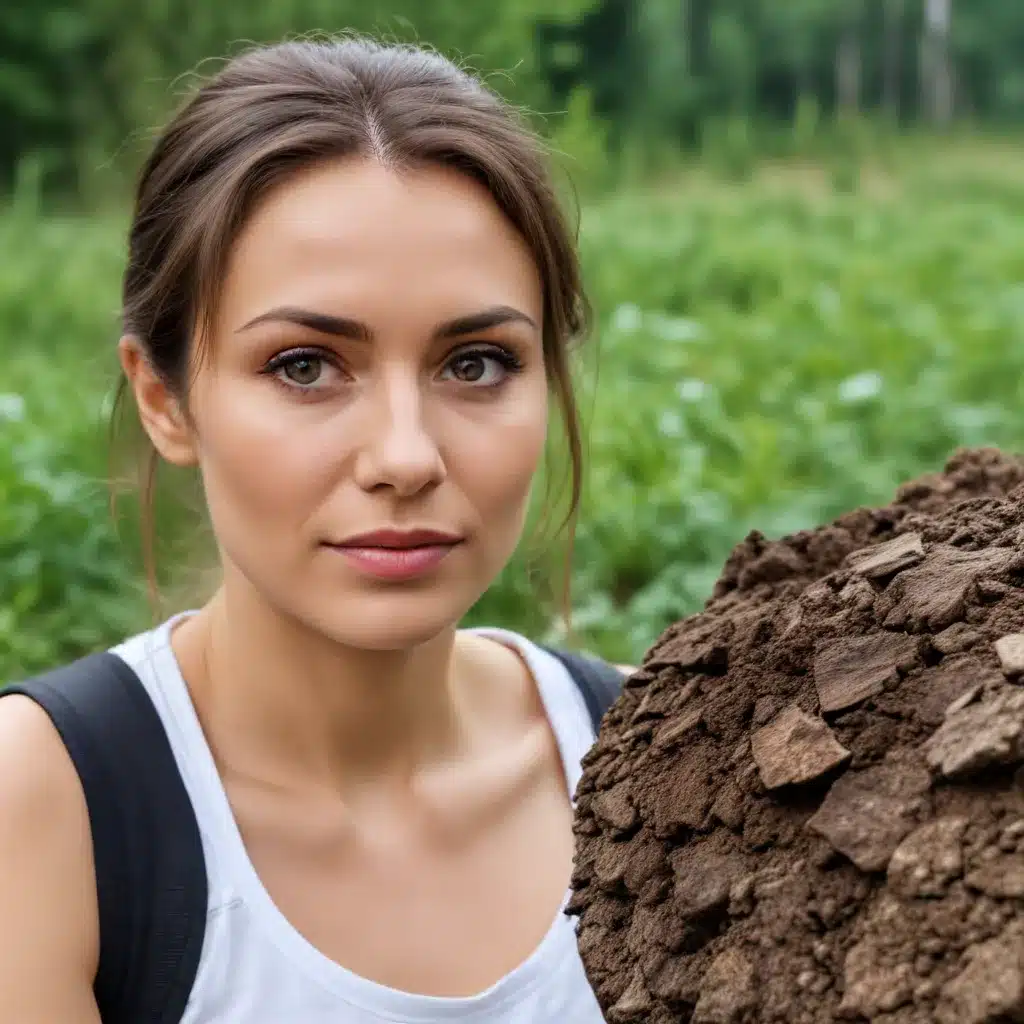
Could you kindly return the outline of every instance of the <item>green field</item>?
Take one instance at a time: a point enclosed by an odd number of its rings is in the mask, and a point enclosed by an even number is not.
[[[580,367],[589,428],[590,479],[574,559],[574,624],[586,643],[609,657],[637,659],[665,625],[700,606],[731,546],[753,527],[774,535],[815,524],[856,505],[886,500],[900,480],[937,467],[957,445],[1021,446],[1024,349],[1024,147],[915,147],[865,174],[857,192],[834,192],[830,174],[811,167],[762,166],[749,182],[732,185],[697,171],[584,207],[581,245],[599,315],[597,343]],[[24,200],[0,212],[0,648],[0,679],[10,678],[112,641],[149,621],[130,522],[120,538],[111,525],[106,492],[108,461],[104,411],[113,379],[123,218],[41,215]],[[544,636],[554,620],[518,558],[473,617]],[[182,514],[164,518],[168,536],[187,537],[192,527]]]

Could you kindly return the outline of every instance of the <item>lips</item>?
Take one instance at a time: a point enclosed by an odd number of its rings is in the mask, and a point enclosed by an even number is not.
[[[399,581],[415,579],[429,574],[462,542],[463,538],[446,532],[428,529],[403,531],[387,529],[353,536],[341,543],[327,546],[343,556],[348,564],[362,574],[384,580]]]
[[[366,548],[407,549],[438,545],[454,545],[461,541],[463,537],[443,531],[428,529],[399,530],[388,528],[355,535],[333,546],[341,548]]]

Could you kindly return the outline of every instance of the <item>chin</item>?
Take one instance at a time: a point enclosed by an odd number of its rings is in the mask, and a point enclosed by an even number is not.
[[[311,627],[336,642],[355,649],[384,652],[394,652],[408,650],[429,642],[454,629],[476,599],[460,601],[453,595],[442,595],[435,590],[416,593],[385,593],[334,603],[326,599],[304,617]]]

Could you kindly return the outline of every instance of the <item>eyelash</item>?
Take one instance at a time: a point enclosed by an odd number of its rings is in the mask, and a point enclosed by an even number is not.
[[[277,376],[278,372],[290,364],[304,360],[316,360],[337,365],[337,359],[333,354],[317,347],[301,347],[282,352],[272,357],[260,371],[290,391],[309,394],[319,389],[312,387],[305,387]],[[444,365],[447,366],[457,359],[476,356],[494,359],[508,374],[513,375],[522,372],[524,365],[521,359],[511,350],[499,345],[489,344],[455,350],[449,355]],[[490,385],[476,386],[477,390],[496,390],[506,381],[502,380],[496,384]]]

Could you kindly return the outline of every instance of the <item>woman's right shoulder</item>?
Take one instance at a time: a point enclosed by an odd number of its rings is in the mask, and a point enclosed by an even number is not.
[[[12,815],[42,823],[51,820],[53,812],[63,805],[80,803],[84,809],[84,798],[75,768],[63,741],[47,712],[35,700],[23,694],[13,693],[0,698],[0,817],[8,824]],[[0,835],[7,831],[0,827]]]
[[[10,847],[24,847],[27,851],[52,842],[73,843],[70,848],[89,853],[91,849],[88,813],[84,794],[77,771],[61,736],[44,708],[27,695],[15,693],[0,698],[0,862],[9,865],[8,855],[14,852]]]
[[[44,1020],[43,1009],[72,1013],[61,1019],[95,1020],[89,1002],[98,955],[99,931],[90,824],[85,797],[74,765],[60,735],[44,709],[27,696],[15,693],[0,698],[0,865],[0,920],[4,921],[3,933],[17,941],[0,944],[0,1019]],[[40,983],[47,975],[51,978],[49,990]]]

